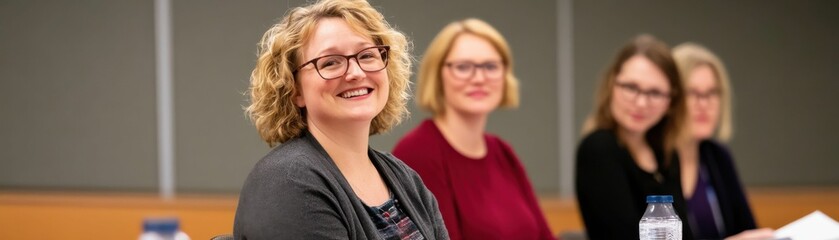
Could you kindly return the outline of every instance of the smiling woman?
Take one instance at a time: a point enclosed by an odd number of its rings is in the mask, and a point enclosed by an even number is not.
[[[234,236],[238,239],[396,239],[448,239],[435,198],[426,188],[415,172],[391,155],[371,149],[368,144],[370,135],[384,132],[400,122],[406,114],[407,89],[410,64],[407,48],[408,43],[403,34],[391,28],[380,14],[365,1],[326,0],[291,10],[280,23],[276,24],[264,34],[256,66],[252,73],[250,90],[251,104],[246,110],[261,136],[271,146],[281,143],[259,161],[248,176],[242,189],[234,223]]]
[[[450,23],[434,39],[425,54],[419,72],[419,105],[432,113],[433,118],[425,121],[402,138],[392,152],[417,171],[440,203],[440,209],[452,239],[554,239],[538,204],[531,184],[517,155],[509,144],[500,138],[485,131],[489,115],[499,107],[513,108],[518,106],[518,80],[513,73],[512,54],[506,41],[498,31],[486,22],[476,19],[468,19]]]
[[[384,69],[387,51],[385,46],[375,47],[374,41],[368,37],[357,33],[342,19],[332,17],[319,20],[308,44],[301,49],[303,59],[313,59],[299,66],[296,77],[300,87],[298,95],[294,97],[295,105],[306,112],[306,125],[316,137],[329,131],[341,132],[338,128],[350,127],[364,130],[369,127],[371,121],[384,107],[388,99],[389,88],[388,84],[389,80]],[[341,124],[333,124],[337,119]],[[368,147],[364,143],[363,148]],[[360,133],[365,134],[370,131]]]
[[[639,221],[647,206],[645,199],[647,195],[674,195],[675,207],[681,219],[685,219],[684,199],[681,194],[679,163],[675,148],[684,137],[683,126],[687,113],[681,78],[668,46],[650,35],[639,35],[623,46],[607,69],[597,90],[596,103],[583,131],[586,135],[579,145],[576,158],[576,188],[579,207],[588,235],[592,239],[618,239],[637,238],[639,234]],[[684,224],[683,236],[687,239],[693,238],[688,224]]]

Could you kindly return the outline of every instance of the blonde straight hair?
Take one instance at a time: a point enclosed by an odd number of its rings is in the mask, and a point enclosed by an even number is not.
[[[686,77],[690,75],[693,70],[701,66],[709,66],[714,73],[720,93],[720,121],[716,131],[716,139],[722,142],[728,142],[733,136],[734,129],[733,122],[733,103],[733,93],[728,73],[723,63],[716,55],[706,48],[698,44],[687,42],[679,45],[673,48],[673,52],[674,58],[677,63],[682,74],[686,85],[688,80]]]
[[[500,106],[506,108],[514,108],[519,106],[519,83],[513,72],[513,59],[511,51],[505,39],[497,30],[487,23],[478,19],[470,18],[464,20],[452,22],[442,29],[432,41],[423,57],[418,74],[418,90],[417,103],[419,107],[431,113],[435,116],[441,116],[444,112],[444,93],[442,83],[442,69],[453,44],[457,37],[463,34],[471,34],[486,40],[491,43],[502,58],[505,68],[504,91]]]

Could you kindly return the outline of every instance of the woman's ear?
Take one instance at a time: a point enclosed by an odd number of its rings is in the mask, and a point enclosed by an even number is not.
[[[305,104],[305,100],[301,92],[298,92],[296,96],[295,95],[293,100],[295,105],[300,108],[304,108],[306,106]]]

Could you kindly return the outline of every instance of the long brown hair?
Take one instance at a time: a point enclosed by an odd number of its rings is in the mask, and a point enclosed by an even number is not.
[[[623,64],[632,57],[638,55],[645,57],[657,66],[667,77],[671,90],[671,96],[666,115],[648,131],[645,136],[652,149],[663,151],[664,155],[665,165],[669,164],[676,147],[685,137],[684,133],[687,113],[684,89],[677,66],[671,54],[670,48],[663,42],[648,34],[642,34],[635,37],[625,45],[621,49],[604,74],[596,93],[595,105],[594,110],[587,119],[583,129],[585,135],[599,129],[616,130],[618,126],[610,107],[616,77],[621,71]]]

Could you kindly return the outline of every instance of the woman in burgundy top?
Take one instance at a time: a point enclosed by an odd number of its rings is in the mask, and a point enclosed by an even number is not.
[[[518,106],[518,82],[513,73],[511,53],[506,42],[499,32],[485,22],[474,18],[451,23],[442,30],[431,43],[421,63],[418,79],[418,105],[433,114],[432,119],[426,120],[400,140],[392,153],[418,172],[426,185],[436,197],[448,231],[452,239],[553,239],[526,174],[517,156],[509,145],[496,136],[485,133],[485,127],[490,113],[500,106],[512,108]]]

